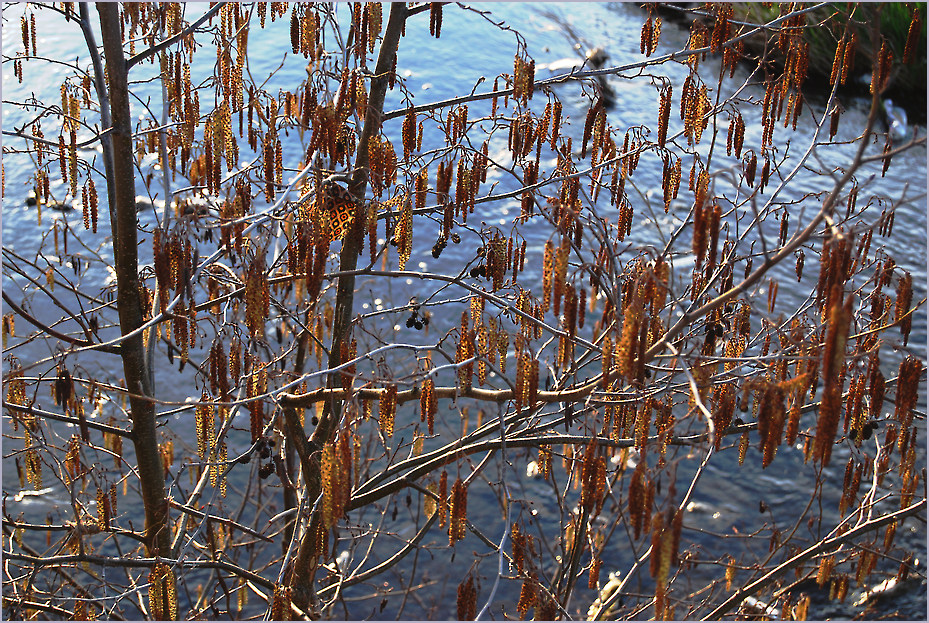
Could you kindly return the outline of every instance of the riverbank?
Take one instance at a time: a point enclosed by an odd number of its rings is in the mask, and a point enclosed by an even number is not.
[[[913,57],[903,64],[913,14],[912,9],[903,3],[862,3],[855,8],[854,35],[857,40],[851,71],[838,93],[840,100],[869,96],[872,61],[883,43],[872,36],[872,26],[879,24],[893,57],[888,85],[883,98],[892,100],[905,110],[910,124],[926,125],[927,77],[925,5],[917,5],[920,15],[917,32],[910,44]],[[825,25],[803,30],[803,38],[809,45],[808,74],[803,87],[808,94],[821,94],[830,88],[830,76],[837,45],[844,33],[835,32]],[[699,8],[699,3],[666,3],[658,6],[661,17],[689,31],[695,17],[711,28],[714,16]],[[777,3],[733,3],[732,21],[759,25],[776,18],[789,6]],[[771,44],[767,32],[760,32],[744,40],[744,62],[751,63]],[[775,45],[769,51],[773,60],[765,69],[776,77],[783,71],[786,54]],[[817,9],[805,15],[805,25],[823,24],[827,16],[836,9],[831,6]]]

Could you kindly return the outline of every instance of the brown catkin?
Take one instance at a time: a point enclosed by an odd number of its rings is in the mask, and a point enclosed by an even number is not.
[[[906,346],[912,325],[912,315],[910,312],[913,291],[912,284],[912,277],[909,272],[905,272],[899,279],[894,314],[894,322],[900,324],[901,333],[903,336],[903,344]]]
[[[909,356],[901,362],[898,374],[897,391],[895,401],[895,412],[894,417],[900,424],[901,430],[905,430],[911,425],[913,417],[913,409],[917,406],[918,396],[918,389],[923,370],[922,363],[915,357]]]
[[[747,161],[743,160],[744,170],[744,178],[750,187],[754,187],[755,178],[757,166],[757,156],[753,151]]]
[[[841,75],[841,70],[842,62],[844,59],[844,50],[846,41],[844,35],[837,44],[831,71],[829,82],[830,85],[834,85]]]
[[[456,541],[463,539],[466,533],[467,501],[467,487],[461,479],[457,478],[452,488],[450,503],[449,528],[449,544],[454,545]]]
[[[874,82],[874,76],[872,76],[872,84],[876,92],[883,92],[886,87],[890,74],[891,67],[893,62],[893,52],[885,40],[881,46],[878,56],[878,69],[875,74],[878,78],[877,83]]]
[[[629,514],[631,518],[634,533],[634,537],[637,541],[642,533],[642,528],[646,526],[651,511],[647,501],[647,497],[646,493],[647,487],[646,461],[639,462],[634,471],[630,480],[628,500],[629,508]]]
[[[842,285],[837,283],[832,288],[831,298],[833,302],[829,312],[826,338],[822,362],[824,385],[823,395],[815,438],[814,455],[824,466],[828,464],[834,440],[838,429],[839,417],[842,406],[842,391],[839,373],[845,359],[845,349],[852,312],[853,295],[849,295],[844,305],[842,299]]]
[[[440,36],[442,21],[442,2],[432,2],[430,5],[430,34],[434,36],[438,39]]]
[[[652,34],[652,17],[650,12],[649,15],[640,32],[640,52],[645,55],[648,50],[649,54],[652,46],[651,42]]]
[[[476,617],[477,609],[477,588],[474,584],[473,576],[470,573],[465,581],[458,585],[456,606],[457,612],[457,619],[463,621],[468,620],[472,620]]]
[[[663,148],[666,142],[671,103],[672,95],[672,88],[669,84],[661,93],[659,107],[658,145]]]

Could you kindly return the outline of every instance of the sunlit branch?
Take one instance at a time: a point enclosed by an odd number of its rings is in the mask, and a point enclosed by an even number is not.
[[[216,2],[206,13],[181,31],[151,47],[126,60],[127,69],[167,48],[191,34],[205,22],[209,20],[218,12],[222,9],[226,2]]]

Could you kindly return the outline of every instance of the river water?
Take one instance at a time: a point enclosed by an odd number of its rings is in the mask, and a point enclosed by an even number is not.
[[[445,9],[440,41],[429,36],[425,15],[410,22],[400,48],[398,66],[415,104],[439,101],[470,91],[482,76],[490,78],[476,90],[489,89],[496,74],[512,72],[516,37],[512,31],[493,27],[487,20],[501,21],[521,33],[542,77],[542,65],[576,57],[574,42],[603,47],[611,57],[607,64],[624,64],[639,57],[639,36],[644,13],[630,4],[478,4],[474,10]],[[798,508],[804,506],[817,477],[812,465],[803,465],[801,450],[782,447],[775,462],[763,471],[754,443],[744,466],[738,469],[733,452],[723,453],[709,468],[695,497],[696,510],[688,515],[682,548],[695,547],[700,560],[715,560],[733,546],[731,539],[717,539],[711,535],[733,530],[746,535],[773,523],[786,530]],[[913,273],[914,301],[926,297],[926,149],[922,146],[898,156],[883,178],[877,163],[859,175],[860,182],[875,174],[867,195],[906,196],[897,207],[893,241],[887,244],[898,265]],[[476,538],[470,536],[457,546],[457,562],[449,562],[450,549],[424,549],[418,557],[417,580],[428,584],[414,600],[390,596],[376,618],[454,617],[455,586],[468,570],[472,550],[486,551]],[[25,156],[4,153],[3,248],[31,260],[56,223],[82,232],[82,214],[45,211],[39,225],[36,210],[24,205],[33,164]],[[629,241],[632,247],[660,244],[687,213],[688,206],[675,205],[667,216],[660,207],[661,160],[646,154],[636,172],[636,220]],[[294,90],[305,77],[305,60],[291,58],[286,19],[261,32],[256,29],[249,40],[249,70],[256,78],[280,67],[265,88]],[[5,102],[35,96],[55,103],[66,67],[49,64],[17,83],[10,62],[3,65],[3,130],[19,127],[32,117]],[[612,77],[607,80],[617,99],[608,120],[616,128],[655,124],[657,96],[653,81],[641,76],[636,79]],[[445,273],[449,266],[464,266],[475,259],[478,236],[462,231],[462,244],[449,244],[438,262],[429,251],[438,226],[417,223],[416,235],[429,242],[415,247],[408,268]],[[428,296],[431,282],[407,281],[360,281],[356,313],[373,313]],[[40,10],[37,14],[39,52],[47,57],[88,60],[78,31]],[[160,355],[155,359],[158,398],[179,403],[200,393],[193,385],[192,371]],[[504,527],[498,499],[488,486],[473,487],[468,506],[470,521],[496,540]],[[557,518],[558,510],[551,488],[529,480],[511,494],[522,499],[525,516],[541,524]],[[403,328],[403,314],[392,328],[397,340],[423,344],[457,326],[461,306],[448,305],[453,312],[435,306],[428,337]],[[7,502],[7,513],[40,522],[55,505],[69,503],[61,485],[42,497]],[[562,131],[579,141],[589,100],[578,84],[556,87],[572,123]],[[519,211],[518,198],[478,205],[472,221],[506,231]],[[523,226],[520,231],[529,243],[524,284],[540,283],[541,250],[551,231],[543,227]],[[17,346],[11,353],[24,365],[41,362],[27,374],[48,374],[54,367],[52,345],[40,340]],[[824,502],[834,515],[848,449],[838,445],[826,475]],[[81,356],[81,375],[115,380],[121,375],[112,356]],[[823,177],[801,171],[782,197],[785,202],[824,190]],[[838,139],[853,139],[867,114],[862,101],[847,101]],[[821,114],[822,96],[813,96],[787,149],[802,149],[812,130],[812,113]],[[3,47],[7,56],[20,49],[19,6],[4,12]],[[924,570],[926,525],[908,522],[897,538],[915,551]],[[632,559],[621,537],[604,555],[601,575],[628,568]],[[91,262],[80,276],[81,286],[96,292],[111,282],[111,274],[100,264]],[[160,114],[160,92],[156,82],[136,86],[135,115],[142,115],[144,102]],[[503,582],[492,610],[493,616],[514,612],[519,584]],[[682,49],[688,33],[666,22],[657,54]],[[914,317],[909,350],[922,356],[928,335],[925,310]],[[385,527],[402,538],[413,533],[401,499],[384,508],[386,514],[401,506],[400,516]],[[651,72],[674,83],[676,99],[688,66],[670,62]],[[848,163],[853,146],[840,144],[820,151],[826,167]],[[495,557],[481,562],[479,605],[487,598],[496,572]],[[181,414],[170,421],[178,445],[193,439],[192,417]],[[777,308],[785,310],[804,301],[804,290],[781,287]],[[706,565],[690,570],[694,590],[719,575],[719,567]],[[16,494],[20,487],[11,461],[4,459],[3,494]],[[193,69],[194,79],[208,75],[214,59],[207,45]],[[491,171],[487,177],[499,193],[518,186],[507,174]],[[115,314],[102,314],[100,337],[115,337]],[[31,310],[44,322],[57,322],[61,312],[49,306]],[[582,589],[573,605],[582,617],[595,592]],[[708,84],[714,84],[719,64],[708,58],[701,71]],[[3,286],[18,302],[24,282],[6,277]],[[230,480],[231,491],[244,490],[249,471],[242,469]],[[388,95],[386,110],[402,109],[407,104],[396,90]],[[141,264],[151,263],[151,239],[140,236]],[[498,471],[488,478],[521,471],[528,458],[520,454],[511,456],[514,472]],[[685,483],[698,458],[681,460],[678,477]],[[401,145],[399,119],[384,129],[395,145]],[[136,194],[160,193],[157,176],[149,188],[138,178]],[[150,210],[140,212],[140,225],[149,232],[157,216]],[[412,371],[414,361],[390,360],[395,374]],[[747,123],[745,145],[760,143],[756,124]],[[886,377],[895,374],[898,361],[890,350],[884,360]],[[785,285],[792,282],[793,264],[774,271]],[[94,245],[103,243],[110,230],[102,215]],[[345,592],[348,599],[362,599],[376,585]],[[398,427],[409,423],[417,414],[414,408],[398,414]],[[913,604],[916,619],[925,614],[925,594]],[[685,256],[675,265],[678,277],[690,275]],[[435,528],[425,540],[442,546],[443,533]],[[764,92],[752,85],[742,96],[759,100]],[[505,137],[491,144],[491,154],[506,151]],[[351,618],[369,616],[372,606],[366,602]],[[723,175],[716,180],[718,194],[728,193]],[[377,524],[381,520],[370,512],[357,520]],[[925,385],[917,409],[926,413]],[[386,548],[372,552],[372,561],[391,552]],[[104,408],[104,419],[119,412],[112,406]],[[673,113],[668,136],[679,130]],[[408,583],[410,565],[397,572]],[[99,154],[83,151],[83,158],[101,160]],[[483,108],[474,103],[470,117],[476,118]],[[65,189],[55,185],[53,168],[53,191],[60,197]],[[757,512],[762,500],[771,514]],[[395,573],[380,580],[399,583]],[[199,15],[201,8],[189,5],[188,12]],[[80,252],[91,260],[94,247]],[[5,136],[4,146],[19,147]],[[924,423],[919,445],[925,446]],[[457,300],[464,292],[445,295]],[[283,140],[299,141],[295,133]],[[850,616],[846,610],[830,616]],[[4,458],[13,449],[4,445]],[[754,294],[766,298],[763,288]]]

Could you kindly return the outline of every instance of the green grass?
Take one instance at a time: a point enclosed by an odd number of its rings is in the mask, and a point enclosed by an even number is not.
[[[853,71],[855,76],[870,74],[873,59],[881,44],[881,39],[873,36],[872,25],[879,24],[881,36],[890,45],[893,55],[892,81],[886,95],[901,103],[905,102],[912,121],[925,122],[926,88],[926,31],[927,3],[863,3],[853,7],[851,23],[858,37],[857,52]],[[810,71],[806,83],[808,87],[812,84],[827,85],[837,43],[843,34],[848,10],[848,3],[836,3],[807,14],[807,27],[803,36],[810,45]],[[777,18],[783,5],[779,3],[734,3],[734,18],[740,21],[763,23]],[[922,21],[921,33],[912,62],[905,65],[901,62],[913,13],[918,8]],[[764,48],[766,35],[760,35],[747,41],[746,51],[757,55]],[[774,51],[774,64],[781,68],[783,59],[776,47],[768,47]],[[848,90],[854,92],[856,87],[850,84]],[[848,82],[853,83],[854,77],[849,77]]]

